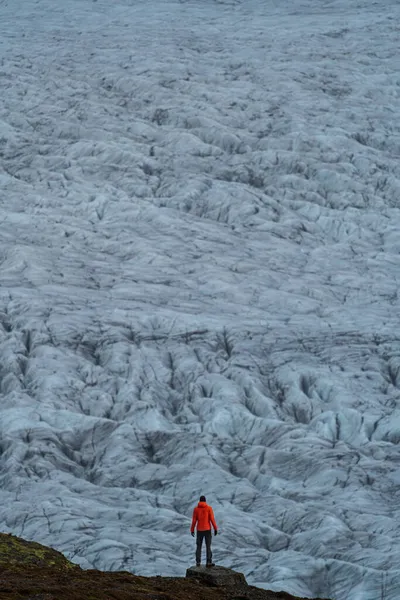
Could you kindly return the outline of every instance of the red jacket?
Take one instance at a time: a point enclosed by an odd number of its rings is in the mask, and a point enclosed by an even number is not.
[[[204,531],[211,530],[211,525],[217,531],[217,526],[214,518],[213,509],[205,502],[199,502],[196,508],[194,508],[191,527],[191,532],[194,532],[197,523],[197,531]]]

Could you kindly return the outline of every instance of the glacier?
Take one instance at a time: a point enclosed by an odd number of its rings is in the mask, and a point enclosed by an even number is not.
[[[396,1],[350,0],[113,0],[0,0],[0,528],[56,548],[85,568],[131,571],[135,574],[181,576],[194,559],[194,544],[189,531],[192,510],[202,493],[213,507],[221,535],[212,542],[216,563],[241,570],[252,585],[309,597],[322,596],[338,600],[398,600],[400,544],[400,300],[400,80],[398,58],[400,7]]]

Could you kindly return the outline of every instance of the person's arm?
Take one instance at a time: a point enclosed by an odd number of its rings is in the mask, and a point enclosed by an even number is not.
[[[210,506],[209,509],[209,515],[210,521],[213,527],[215,532],[219,531],[214,517],[213,510]]]
[[[197,506],[193,511],[192,521],[191,528],[191,532],[193,535],[198,519],[198,515]]]

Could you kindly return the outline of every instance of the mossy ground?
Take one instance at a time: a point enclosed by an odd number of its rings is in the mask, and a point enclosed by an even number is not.
[[[84,570],[70,562],[60,553],[34,542],[28,542],[19,538],[5,534],[0,534],[0,600],[183,600],[296,600],[293,596],[271,592],[248,586],[237,586],[218,588],[207,586],[196,580],[184,578],[156,577],[141,577],[125,572],[104,572],[93,570]]]
[[[78,567],[67,560],[63,554],[52,549],[35,542],[29,542],[9,534],[0,534],[0,568],[5,568],[9,569],[15,566],[19,568],[26,566],[47,567],[64,570],[76,569]]]

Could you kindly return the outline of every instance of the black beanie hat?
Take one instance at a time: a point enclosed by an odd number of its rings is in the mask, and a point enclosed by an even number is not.
[[[201,497],[200,495],[200,502],[206,502],[206,498],[203,494]]]

